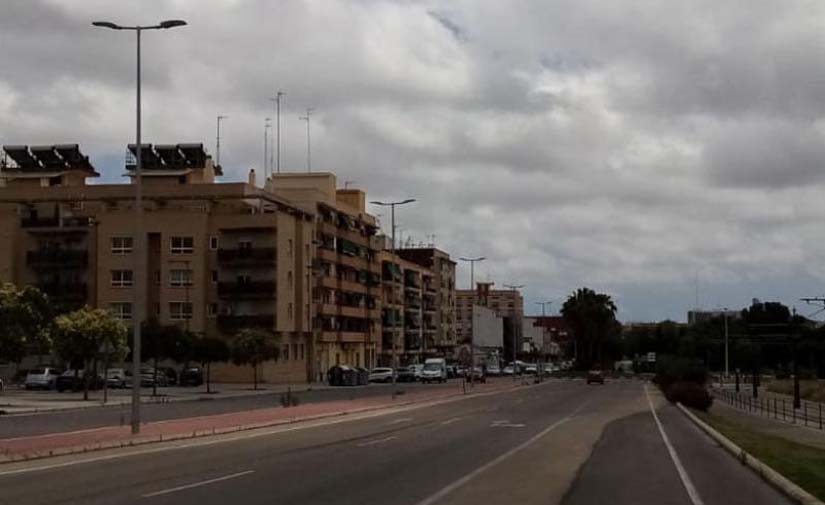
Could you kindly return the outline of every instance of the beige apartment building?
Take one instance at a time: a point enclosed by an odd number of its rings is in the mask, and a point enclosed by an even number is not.
[[[478,282],[475,290],[456,290],[456,316],[457,320],[456,331],[459,342],[466,343],[471,341],[473,333],[473,306],[477,305],[493,310],[495,314],[503,319],[509,319],[510,331],[515,333],[515,348],[520,349],[522,345],[521,326],[524,315],[523,308],[523,298],[519,290],[498,290],[492,289],[493,283],[489,282]],[[505,345],[509,347],[512,334],[510,337]]]
[[[253,171],[248,183],[217,183],[214,178],[222,173],[200,144],[142,145],[143,230],[145,271],[139,283],[135,271],[137,250],[136,245],[135,187],[130,184],[87,184],[87,179],[98,175],[76,145],[38,146],[6,146],[0,173],[0,281],[37,285],[67,308],[86,304],[109,309],[119,318],[131,322],[137,303],[145,308],[145,316],[184,326],[195,333],[231,339],[241,327],[261,327],[272,331],[282,346],[281,360],[260,367],[261,381],[305,381],[313,375],[310,285],[305,274],[312,263],[315,214],[255,185]],[[212,368],[216,380],[249,380],[249,370],[228,365]],[[127,161],[127,175],[133,175],[134,164]],[[128,146],[134,155],[136,146]]]

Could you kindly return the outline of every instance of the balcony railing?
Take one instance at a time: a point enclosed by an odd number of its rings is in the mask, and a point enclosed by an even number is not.
[[[59,268],[80,267],[86,267],[88,262],[88,256],[87,251],[83,250],[61,249],[43,249],[35,251],[27,251],[26,257],[28,265],[34,267],[55,267]]]
[[[261,328],[270,329],[274,328],[275,318],[273,314],[257,314],[255,315],[219,315],[217,319],[218,326],[220,330],[227,333],[237,331],[243,328]]]
[[[255,248],[218,249],[218,262],[225,265],[237,265],[274,264],[276,257],[276,249],[269,247],[259,247]]]
[[[26,217],[21,219],[21,226],[24,228],[65,228],[74,231],[78,230],[83,231],[89,229],[90,218],[86,216],[74,216],[70,217],[64,217],[61,224],[60,218],[54,217]]]
[[[248,299],[255,298],[269,298],[274,296],[276,285],[274,281],[251,281],[247,282],[218,282],[218,296],[221,298],[244,298]]]

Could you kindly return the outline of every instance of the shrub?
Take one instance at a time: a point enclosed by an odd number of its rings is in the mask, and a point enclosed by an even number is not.
[[[703,385],[707,382],[708,376],[708,372],[701,362],[693,359],[683,358],[676,358],[668,356],[664,356],[656,363],[656,375],[652,381],[657,384],[665,391],[672,384],[679,382],[691,382],[699,385]]]
[[[664,388],[664,392],[667,400],[673,403],[677,402],[683,404],[684,406],[704,411],[708,410],[712,404],[713,398],[707,390],[701,385],[694,382],[680,381],[671,384]]]

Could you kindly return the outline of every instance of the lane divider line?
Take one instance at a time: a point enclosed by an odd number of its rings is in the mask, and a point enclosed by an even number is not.
[[[359,447],[364,447],[373,445],[380,444],[393,440],[395,440],[399,437],[393,436],[389,436],[384,438],[372,440],[367,442],[356,444]]]
[[[529,446],[553,430],[574,418],[585,406],[589,402],[585,402],[577,408],[569,415],[553,423],[532,437],[474,470],[421,501],[418,502],[414,505],[432,505],[445,496],[467,483],[480,474],[491,468]]]
[[[236,478],[253,473],[254,469],[223,476],[194,483],[175,487],[162,490],[142,495],[143,498],[149,498],[164,495],[189,489],[215,483]]]
[[[461,420],[463,418],[461,417],[455,417],[450,419],[441,422],[442,425],[448,425]]]
[[[398,418],[400,419],[396,419],[388,423],[389,425],[393,425],[402,423],[409,422],[415,420],[412,418]]]
[[[686,471],[675,449],[671,443],[656,412],[648,391],[647,384],[644,388],[650,409],[661,436],[682,483],[693,505],[705,505]]]

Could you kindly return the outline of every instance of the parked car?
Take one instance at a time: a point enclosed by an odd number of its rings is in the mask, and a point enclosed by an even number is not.
[[[596,383],[600,384],[604,384],[604,376],[601,370],[597,370],[593,369],[595,370],[590,370],[587,374],[586,380],[587,384]]]
[[[482,383],[486,383],[486,375],[484,369],[480,367],[474,367],[472,373],[467,373],[467,380],[474,382]]]
[[[148,367],[140,368],[140,379],[142,387],[152,387],[156,385],[158,387],[163,387],[168,385],[168,379],[165,373],[159,368],[155,373],[155,369]]]
[[[369,374],[369,382],[386,382],[384,383],[392,382],[394,373],[392,368],[386,367],[378,367],[371,370]]]
[[[413,364],[408,366],[411,368],[413,372],[414,376],[414,380],[420,380],[421,376],[421,372],[424,366],[423,364]]]
[[[538,370],[538,368],[536,364],[530,363],[528,363],[523,366],[523,373],[531,375],[533,375],[537,374]]]
[[[455,364],[448,364],[447,366],[447,370],[448,378],[454,378],[459,377],[458,366]]]
[[[109,368],[106,373],[106,377],[107,387],[112,388],[126,388],[129,383],[130,383],[130,379],[126,372],[126,370],[121,368]]]
[[[55,387],[58,392],[62,392],[67,390],[74,391],[79,391],[84,389],[84,379],[86,375],[85,370],[80,370],[68,369],[55,379]],[[99,374],[94,375],[89,377],[89,389],[93,390],[102,388],[103,380]]]
[[[415,382],[416,380],[415,369],[412,365],[408,367],[398,367],[396,375],[396,382]]]
[[[202,385],[204,382],[204,371],[199,367],[192,367],[184,369],[181,373],[179,383],[182,386],[191,386],[196,387]]]
[[[437,382],[441,383],[447,381],[447,372],[446,361],[442,358],[430,358],[425,361],[421,374],[421,382],[424,383]]]
[[[497,365],[492,365],[487,367],[486,371],[488,376],[499,376],[503,373],[502,372],[501,368]]]
[[[4,379],[0,378],[0,392],[1,394],[4,389],[5,385],[3,380]]]
[[[173,386],[178,384],[178,375],[177,371],[173,368],[169,367],[160,367],[157,372],[165,374],[166,380],[166,385]]]
[[[29,370],[25,369],[19,369],[12,377],[9,382],[9,386],[16,386],[21,388],[24,387],[26,377],[28,376]]]
[[[502,370],[502,374],[507,376],[511,376],[515,374],[515,370],[513,366],[509,365]]]
[[[60,370],[55,367],[43,367],[30,370],[26,376],[24,383],[26,389],[50,389],[54,388],[57,378],[60,374]]]

